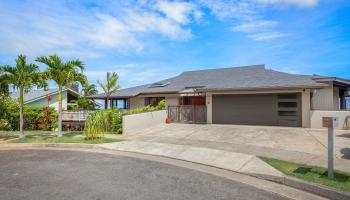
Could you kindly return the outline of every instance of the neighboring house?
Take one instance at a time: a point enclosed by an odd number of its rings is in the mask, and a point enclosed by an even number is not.
[[[24,103],[27,105],[42,106],[46,106],[55,107],[56,110],[58,110],[58,103],[57,99],[58,93],[58,89],[56,88],[57,89],[41,90],[33,90],[29,92],[24,95]],[[80,95],[79,93],[69,88],[65,88],[62,92],[62,106],[63,110],[67,110],[68,108],[69,103],[71,103],[79,97]],[[19,96],[19,92],[13,92],[10,96],[14,99],[18,99]],[[50,95],[50,99],[49,101],[49,97]]]
[[[148,105],[156,105],[160,100],[165,99],[168,105],[168,114],[174,121],[194,123],[236,124],[251,125],[259,125],[305,127],[322,128],[321,122],[322,116],[340,116],[340,127],[344,123],[345,117],[350,114],[346,98],[349,97],[350,81],[342,78],[313,75],[302,75],[292,74],[266,69],[264,65],[257,65],[253,66],[213,69],[194,71],[186,71],[177,76],[151,84],[123,89],[110,97],[114,106],[125,108],[136,108]],[[105,94],[92,96],[96,99],[103,99]]]

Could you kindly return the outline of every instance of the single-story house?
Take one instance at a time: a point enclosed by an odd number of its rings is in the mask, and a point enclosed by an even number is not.
[[[316,75],[304,75],[285,73],[265,68],[265,64],[241,67],[223,68],[183,72],[177,76],[154,83],[123,89],[112,95],[110,99],[113,105],[119,108],[130,109],[141,107],[147,105],[156,105],[160,100],[165,99],[167,103],[168,115],[174,122],[229,124],[256,125],[302,127],[322,128],[321,120],[323,116],[337,116],[340,120],[340,126],[343,126],[346,121],[350,121],[350,111],[348,105],[350,93],[350,80],[341,78]],[[104,93],[91,97],[97,99],[105,99]]]
[[[24,105],[42,106],[46,106],[55,107],[56,110],[58,110],[58,103],[57,99],[58,95],[58,88],[53,88],[55,89],[43,90],[33,90],[29,92],[24,95]],[[62,106],[63,110],[67,110],[69,106],[70,102],[71,103],[78,98],[78,97],[82,95],[70,88],[64,88],[62,92]],[[19,97],[19,92],[14,92],[10,94],[13,99],[18,99]]]

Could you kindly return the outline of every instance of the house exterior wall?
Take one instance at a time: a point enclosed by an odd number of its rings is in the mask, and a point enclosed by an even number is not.
[[[339,110],[339,88],[337,87],[333,87],[333,83],[329,83],[329,87],[320,89],[315,89],[312,91],[311,108],[313,110]]]
[[[166,102],[166,106],[174,106],[179,105],[179,96],[174,96],[172,97],[165,97]]]
[[[154,94],[150,95],[142,95],[130,98],[130,109],[140,108],[145,106],[145,98],[148,97],[165,97],[166,102],[166,106],[173,105],[179,105],[179,97],[181,97],[177,94]]]
[[[310,127],[310,118],[311,102],[310,95],[311,97],[310,89],[305,89],[302,91],[301,98],[301,103],[302,121],[302,127],[306,128]]]
[[[133,97],[131,98],[130,99],[130,109],[134,109],[143,107],[144,105],[145,107],[145,98],[143,97]]]
[[[336,111],[318,110],[312,110],[311,113],[311,128],[320,129],[322,129],[323,128],[322,123],[322,117],[338,117],[339,121],[339,126],[334,129],[346,129],[350,128],[350,127],[347,127],[345,123],[346,117],[349,117],[350,115],[350,111],[343,111],[345,110],[340,111]],[[348,125],[350,125],[350,121],[349,120]]]
[[[207,114],[207,122],[208,124],[212,124],[212,93],[208,92],[206,94],[206,98]]]
[[[210,92],[206,93],[207,119],[207,123],[210,124],[212,123],[212,118],[213,112],[212,101],[213,95],[220,94],[253,94],[276,93],[301,93],[301,121],[302,127],[307,128],[320,128],[319,124],[323,114],[329,114],[329,112],[324,113],[322,112],[316,112],[315,108],[321,109],[317,111],[333,110],[337,109],[338,111],[339,104],[338,100],[339,96],[339,89],[335,87],[332,86],[327,88],[321,89],[304,89],[282,90],[266,90],[244,91]],[[179,105],[179,100],[180,96],[177,94],[154,94],[152,96],[165,97],[168,105]],[[136,108],[144,106],[145,101],[144,98],[151,96],[141,96],[130,98],[130,104],[131,108]],[[339,115],[342,116],[343,112]],[[311,93],[313,94],[311,99]]]
[[[26,105],[37,106],[46,106],[48,105],[48,101],[46,97],[37,100],[26,103]],[[57,111],[58,109],[58,102],[57,100],[58,94],[54,94],[52,95],[51,96],[51,100],[49,105],[50,107],[54,107]],[[62,94],[62,108],[65,110],[67,110],[67,91],[63,91]]]
[[[339,97],[340,97],[339,94],[339,88],[337,87],[333,87],[333,110],[340,110],[340,106]]]

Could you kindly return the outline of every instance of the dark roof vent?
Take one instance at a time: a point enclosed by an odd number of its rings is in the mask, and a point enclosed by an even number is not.
[[[148,86],[150,88],[164,87],[170,84],[168,83],[170,82],[165,83],[161,82],[156,82],[158,83],[154,83]]]

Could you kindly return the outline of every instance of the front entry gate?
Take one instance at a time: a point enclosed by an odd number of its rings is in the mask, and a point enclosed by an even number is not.
[[[200,105],[180,105],[178,106],[168,106],[168,116],[173,122],[180,123],[195,123],[202,124],[207,122],[207,113],[206,106]]]

